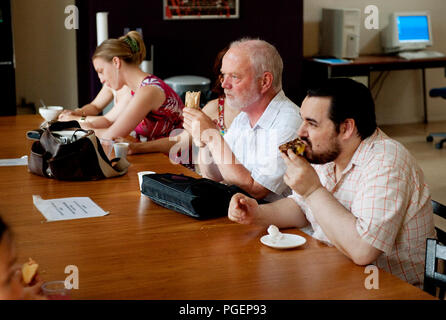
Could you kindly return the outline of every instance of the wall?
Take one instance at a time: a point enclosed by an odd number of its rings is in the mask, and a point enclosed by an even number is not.
[[[296,101],[299,94],[301,69],[302,49],[302,0],[283,0],[275,2],[268,0],[249,1],[245,0],[240,0],[240,19],[226,19],[175,21],[163,21],[163,9],[162,0],[143,1],[135,0],[129,0],[124,3],[120,0],[97,0],[93,1],[77,0],[81,16],[81,24],[78,36],[79,78],[79,93],[80,101],[84,103],[93,97],[99,90],[100,84],[92,67],[91,57],[96,47],[96,29],[95,18],[96,12],[103,11],[109,12],[109,36],[113,39],[122,35],[125,27],[142,29],[146,45],[154,45],[154,74],[164,79],[171,76],[178,75],[191,74],[213,78],[212,66],[217,53],[231,42],[242,37],[259,37],[274,44],[281,54],[284,61],[284,91],[292,99]]]
[[[362,23],[360,38],[360,54],[372,54],[381,53],[380,32],[388,23],[388,14],[394,11],[411,11],[430,10],[432,20],[434,45],[429,49],[446,53],[446,38],[442,35],[446,34],[446,24],[444,18],[446,14],[446,7],[443,0],[376,0],[372,1],[368,0],[304,0],[304,56],[310,56],[318,53],[319,25],[322,13],[321,8],[359,8],[362,12],[362,22],[365,18],[364,10],[367,5],[376,5],[379,10],[380,30],[367,30]],[[417,70],[390,71],[376,100],[377,119],[379,124],[390,124],[423,122],[423,105],[421,71]],[[446,102],[439,98],[433,99],[428,96],[428,119],[434,121],[446,119]],[[427,69],[426,74],[426,84],[427,90],[434,87],[446,87],[445,69]],[[372,73],[371,79],[372,83],[377,79],[378,73]],[[377,94],[378,87],[372,93]]]
[[[40,106],[40,98],[48,105],[60,105],[72,108],[78,105],[77,93],[76,40],[75,31],[65,29],[64,23],[67,16],[64,12],[67,5],[74,4],[74,0],[12,0],[12,12],[16,67],[17,102],[24,98],[29,102],[33,102]]]
[[[74,0],[12,0],[12,6],[16,62],[16,81],[18,102],[22,97],[37,103],[41,98],[49,104],[60,104],[73,107],[78,105],[77,90],[76,49],[75,32],[64,29],[64,9],[66,5],[74,3]],[[319,25],[322,7],[351,7],[363,10],[369,4],[377,5],[380,10],[380,28],[386,26],[389,12],[401,10],[421,10],[429,8],[432,14],[434,43],[432,50],[446,52],[446,40],[442,37],[446,32],[446,24],[444,20],[446,9],[442,0],[426,0],[422,2],[415,0],[376,0],[372,2],[364,0],[304,0],[303,24],[303,55],[309,56],[317,53]],[[423,114],[422,110],[421,77],[419,71],[392,71],[387,78],[377,99],[377,117],[380,124],[411,123],[422,121]],[[381,52],[379,30],[366,30],[362,25],[360,44],[362,54],[377,53]],[[446,120],[445,100],[428,98],[429,121]],[[443,69],[431,69],[427,72],[427,88],[446,86],[446,81]],[[295,30],[284,31],[286,26],[279,24],[272,27],[288,37],[290,43],[296,36]],[[157,8],[154,13],[159,22],[151,29],[162,28],[161,13]],[[137,23],[132,24],[126,10],[121,16],[130,27],[138,27]],[[216,35],[216,39],[227,31],[222,27]],[[87,51],[87,59],[81,63],[91,65],[88,55],[92,53]],[[162,30],[154,41],[162,41]],[[116,26],[114,33],[122,32],[120,26]],[[265,18],[258,17],[258,23],[265,23]],[[376,78],[378,73],[372,73],[372,83]],[[147,15],[147,11],[138,13],[142,17]],[[173,61],[172,65],[179,66],[181,62]],[[246,14],[246,5],[242,10],[241,15]],[[287,52],[289,48],[283,47],[282,52]],[[202,43],[206,44],[207,39],[201,39]],[[211,56],[204,64],[212,61]],[[171,22],[172,25],[181,25],[176,22]],[[98,81],[93,75],[91,81]],[[289,17],[295,12],[288,12]],[[179,52],[185,49],[180,46]],[[144,33],[151,33],[150,29]],[[166,36],[173,36],[166,32]],[[92,39],[93,46],[96,39]],[[211,51],[205,46],[207,52]],[[248,1],[242,0],[242,4]]]

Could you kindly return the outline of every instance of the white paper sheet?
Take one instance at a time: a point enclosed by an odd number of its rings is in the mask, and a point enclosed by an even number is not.
[[[110,212],[106,212],[88,197],[81,197],[67,198],[44,200],[39,195],[33,195],[33,202],[36,207],[42,214],[48,222],[89,218],[106,216]]]
[[[28,164],[28,158],[27,156],[23,156],[23,157],[15,159],[0,159],[0,167],[13,166],[27,166]]]

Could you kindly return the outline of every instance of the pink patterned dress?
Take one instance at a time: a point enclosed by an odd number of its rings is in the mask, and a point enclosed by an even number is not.
[[[149,75],[141,83],[140,87],[151,86],[155,86],[163,90],[166,96],[164,103],[156,110],[150,112],[146,116],[138,125],[134,130],[139,137],[141,136],[146,137],[148,141],[166,137],[168,137],[172,130],[182,128],[183,121],[182,116],[182,109],[184,108],[184,104],[176,92],[171,88],[161,79],[153,75]],[[133,90],[131,95],[134,95]]]

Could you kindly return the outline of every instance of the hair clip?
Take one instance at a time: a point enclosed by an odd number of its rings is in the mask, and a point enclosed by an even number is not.
[[[136,40],[128,36],[125,36],[127,37],[123,40],[130,46],[132,54],[133,53],[136,53],[140,51],[139,45],[138,44]]]

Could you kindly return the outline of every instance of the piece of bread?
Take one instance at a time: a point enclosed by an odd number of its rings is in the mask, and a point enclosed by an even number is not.
[[[29,284],[31,283],[37,272],[39,266],[33,259],[29,258],[29,261],[23,264],[22,269],[22,276],[24,283],[28,285]]]
[[[185,96],[185,106],[188,107],[196,109],[200,109],[200,101],[201,93],[200,91],[196,92],[192,92],[188,91]]]
[[[305,145],[301,139],[299,138],[281,145],[280,147],[279,145],[279,150],[282,152],[287,153],[287,150],[290,149],[297,155],[303,155],[305,150]]]

